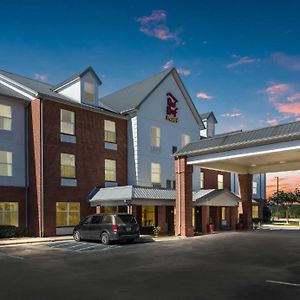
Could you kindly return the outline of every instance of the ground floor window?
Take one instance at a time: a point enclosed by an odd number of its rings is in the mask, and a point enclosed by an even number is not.
[[[101,212],[105,213],[109,213],[118,212],[118,207],[116,206],[102,206],[101,208]]]
[[[144,227],[155,226],[155,206],[142,206],[142,227]]]
[[[195,207],[193,207],[192,210],[192,225],[194,229],[195,227]]]
[[[13,225],[17,227],[18,227],[18,203],[16,202],[0,202],[0,225]]]
[[[259,207],[257,205],[253,205],[252,208],[252,218],[259,218]]]
[[[80,220],[80,203],[78,202],[56,202],[56,226],[59,227],[73,226],[78,224]]]
[[[221,209],[221,218],[222,222],[224,220],[226,220],[226,209],[227,208],[223,207]]]

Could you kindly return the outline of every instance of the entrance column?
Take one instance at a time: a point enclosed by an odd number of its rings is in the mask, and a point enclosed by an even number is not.
[[[230,207],[230,229],[232,230],[236,230],[237,221],[238,217],[238,208],[236,207]]]
[[[160,227],[161,233],[166,233],[167,231],[166,213],[166,206],[157,206],[157,216],[158,226]]]
[[[192,175],[193,169],[192,165],[187,165],[186,157],[180,157],[175,159],[176,192],[176,222],[175,235],[179,235],[187,237],[190,237],[194,235],[194,230],[192,224]]]
[[[243,211],[242,219],[243,223],[244,229],[249,229],[251,228],[252,220],[252,179],[253,179],[251,174],[240,174],[238,175],[239,181],[241,198]]]
[[[201,206],[201,221],[202,233],[205,234],[207,233],[207,225],[209,224],[210,218],[210,207],[208,206]]]

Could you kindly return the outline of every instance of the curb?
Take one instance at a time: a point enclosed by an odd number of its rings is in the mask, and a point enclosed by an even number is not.
[[[35,241],[35,239],[14,240],[0,241],[0,248],[3,247],[19,245],[34,244],[39,244],[44,243],[66,241],[73,240],[73,238],[71,235],[70,237],[60,238],[52,238],[38,239],[38,237]]]

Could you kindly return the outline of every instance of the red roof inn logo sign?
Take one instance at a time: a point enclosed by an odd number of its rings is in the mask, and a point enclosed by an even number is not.
[[[176,106],[178,101],[170,92],[166,94],[167,96],[167,105],[166,116],[166,120],[170,121],[171,122],[176,123],[178,122],[177,111],[178,113],[178,109]]]

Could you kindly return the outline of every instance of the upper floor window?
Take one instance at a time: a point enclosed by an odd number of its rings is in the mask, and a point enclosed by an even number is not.
[[[252,189],[252,194],[257,194],[257,182],[253,182]]]
[[[151,145],[152,147],[156,147],[159,148],[160,146],[160,128],[156,127],[151,127]]]
[[[76,170],[75,159],[75,155],[71,154],[63,153],[61,153],[61,177],[64,178],[68,178],[75,179],[76,177]]]
[[[2,151],[0,151],[0,176],[12,176],[12,152]]]
[[[75,114],[74,112],[63,109],[60,110],[61,115],[60,122],[60,132],[63,134],[75,135]]]
[[[84,82],[84,99],[88,102],[92,102],[93,104],[95,97],[95,88],[94,84],[93,84],[89,82]]]
[[[16,202],[0,202],[0,225],[13,225],[17,227],[18,227],[18,203]]]
[[[172,154],[176,153],[177,151],[177,147],[176,146],[172,146]]]
[[[182,134],[182,147],[183,147],[188,144],[190,143],[190,136],[186,134]]]
[[[105,160],[105,181],[110,181],[115,182],[116,180],[116,160],[106,159]]]
[[[204,172],[201,171],[200,174],[200,189],[204,189]]]
[[[113,121],[108,120],[104,120],[104,138],[105,142],[114,143],[116,143],[116,123]]]
[[[161,183],[161,167],[159,163],[151,163],[151,182],[154,183]]]
[[[4,105],[0,104],[0,130],[4,130],[11,131],[12,127],[12,113],[11,106]]]
[[[223,184],[224,176],[222,174],[218,174],[217,181],[218,179],[218,189],[223,189],[224,187],[224,182]]]

